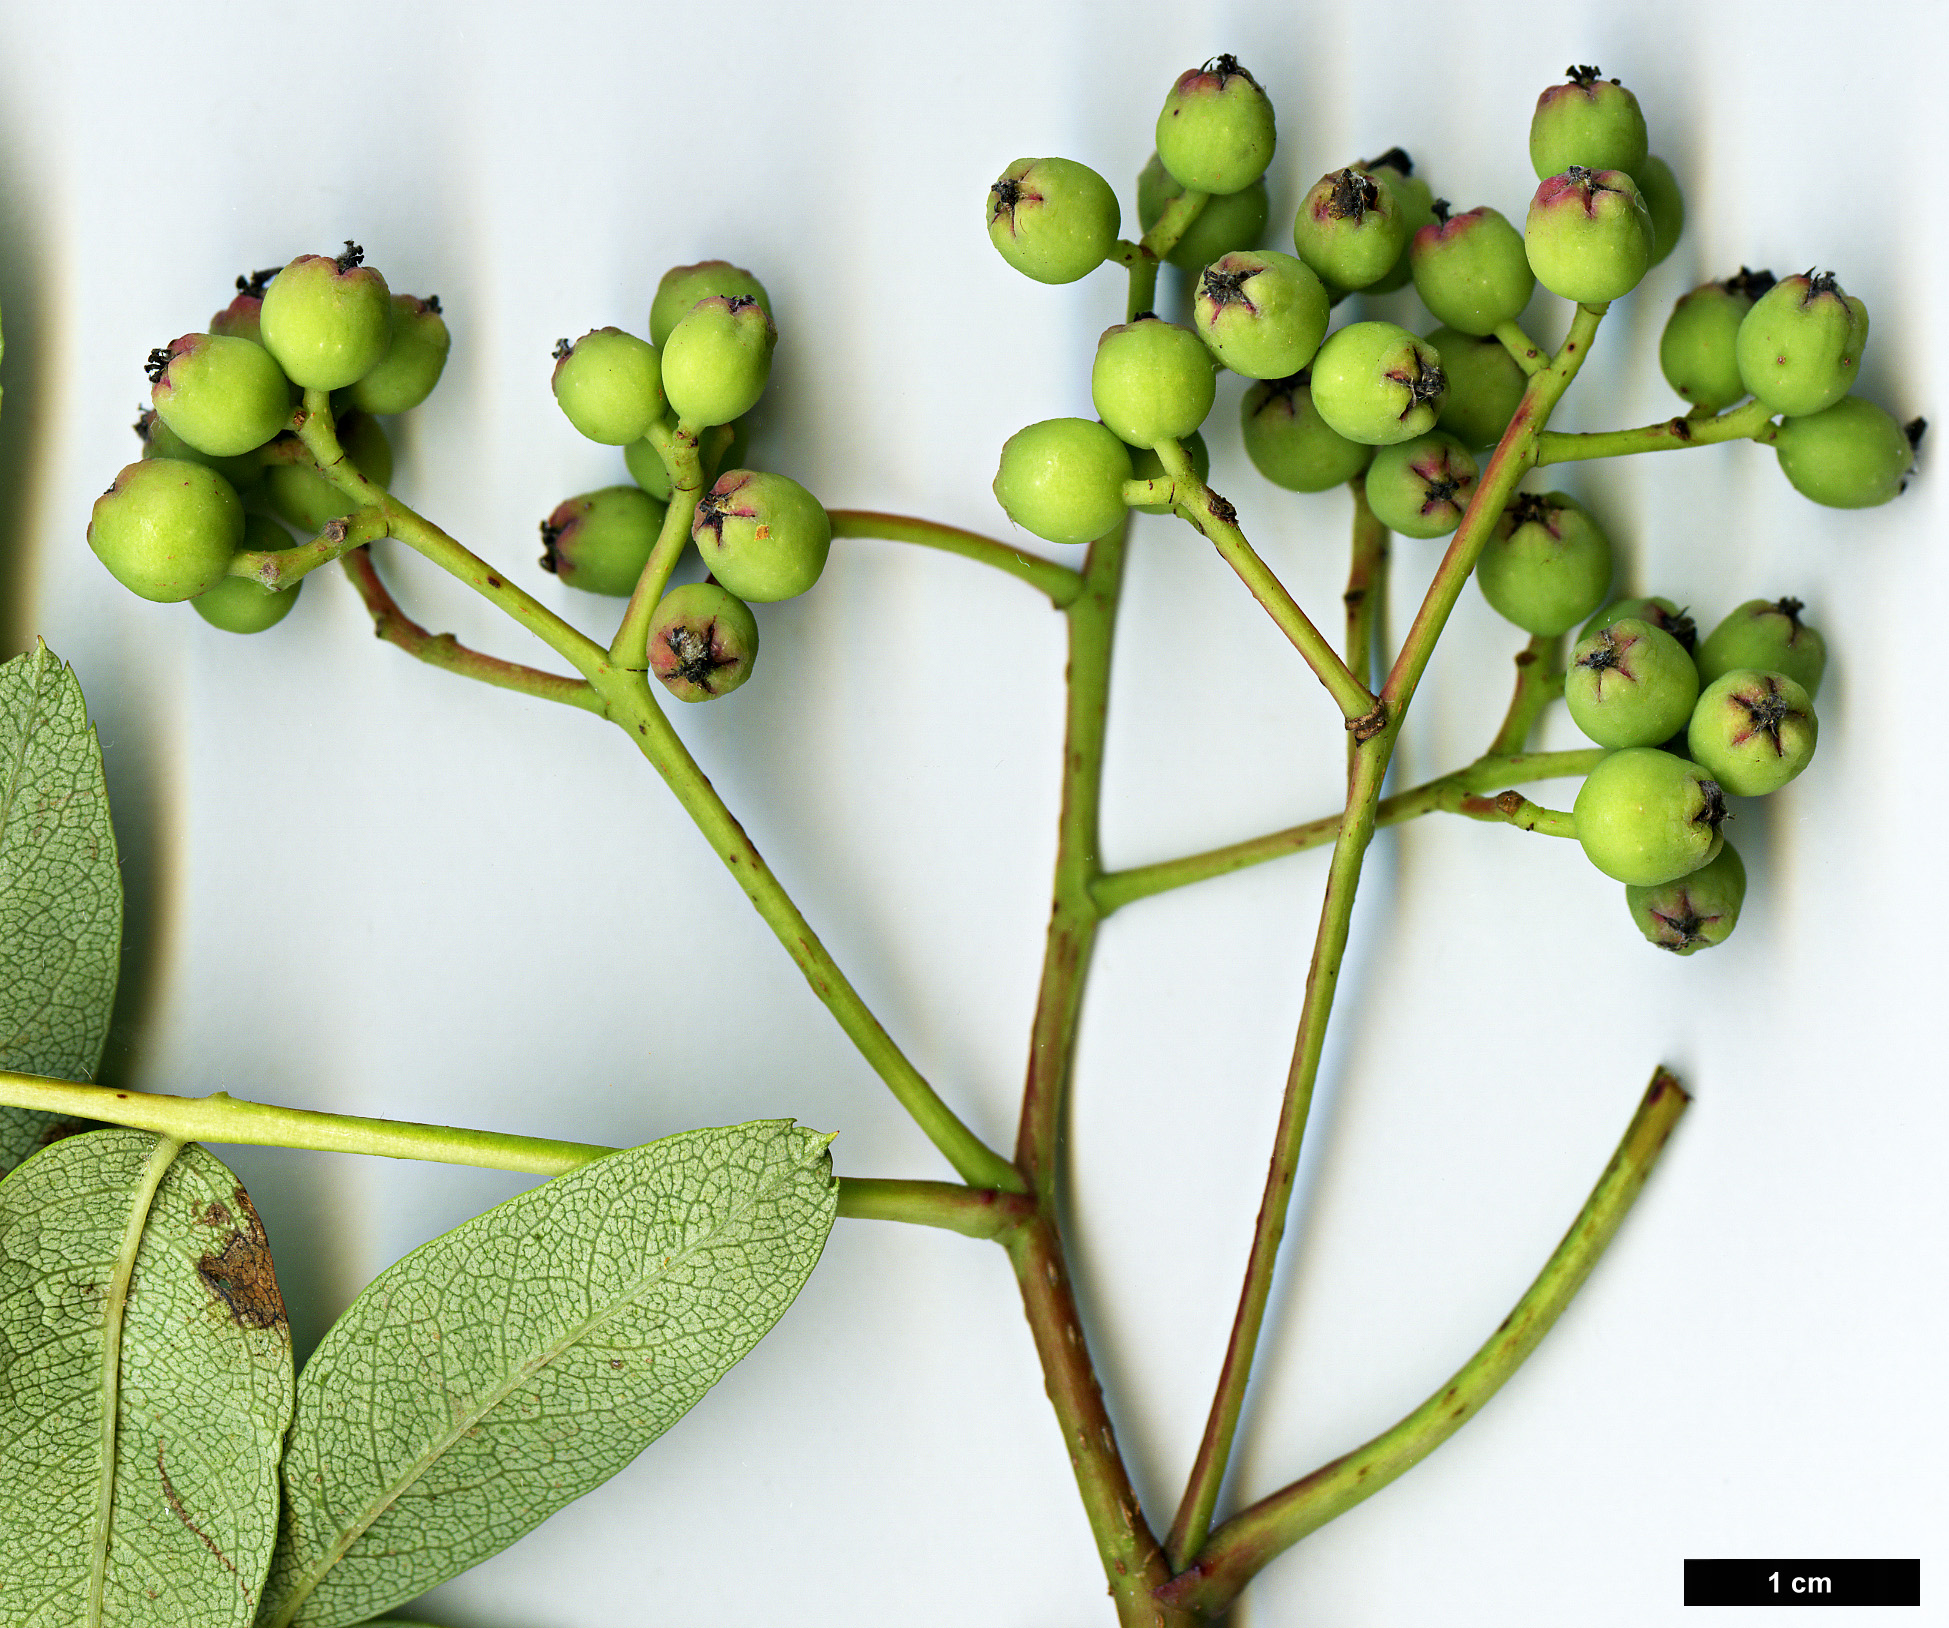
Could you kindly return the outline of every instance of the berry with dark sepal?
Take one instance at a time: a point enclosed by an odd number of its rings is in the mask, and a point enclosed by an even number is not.
[[[1557,175],[1574,165],[1594,170],[1616,170],[1636,175],[1648,155],[1648,135],[1643,113],[1634,95],[1615,78],[1605,80],[1596,66],[1580,65],[1566,69],[1567,83],[1549,87],[1538,98],[1529,133],[1529,153],[1538,179]]]
[[[1696,657],[1703,684],[1710,684],[1731,671],[1742,668],[1782,673],[1797,682],[1811,698],[1817,695],[1828,657],[1823,635],[1800,618],[1805,605],[1798,598],[1784,597],[1776,600],[1756,599],[1743,603],[1716,625],[1698,646]]]
[[[1646,941],[1682,956],[1721,944],[1736,927],[1747,886],[1746,871],[1733,845],[1723,841],[1718,855],[1704,866],[1676,880],[1652,887],[1626,886],[1627,908]]]
[[[391,344],[383,360],[348,388],[349,404],[374,415],[396,415],[410,410],[425,401],[440,379],[452,342],[438,297],[391,296]]]
[[[1197,280],[1193,314],[1197,333],[1230,371],[1255,379],[1282,378],[1296,373],[1312,359],[1324,337],[1330,316],[1329,294],[1317,276],[1299,259],[1273,251],[1247,251],[1230,254],[1206,266]]]
[[[1167,96],[1156,123],[1155,148],[1166,170],[1186,189],[1228,196],[1245,188],[1264,175],[1277,145],[1273,107],[1253,75],[1227,52],[1180,76]]]
[[[1529,205],[1524,234],[1525,253],[1538,281],[1560,297],[1587,305],[1602,305],[1629,293],[1642,279],[1650,263],[1653,235],[1650,217],[1634,181],[1622,170],[1595,170],[1576,166],[1542,181]]]
[[[1313,404],[1309,371],[1303,370],[1289,378],[1257,383],[1246,392],[1241,403],[1242,440],[1249,457],[1260,474],[1277,486],[1296,492],[1320,492],[1355,478],[1368,466],[1375,452],[1370,444],[1347,439],[1325,422]]]
[[[579,433],[600,444],[624,446],[641,439],[664,412],[663,355],[651,344],[612,325],[588,332],[571,345],[564,339],[555,345],[551,389],[562,411]]]
[[[1781,471],[1799,494],[1828,507],[1863,508],[1888,502],[1905,490],[1926,421],[1918,418],[1905,427],[1884,409],[1857,396],[1849,396],[1812,415],[1786,417],[1775,430],[1774,445]]]
[[[1392,323],[1373,321],[1352,323],[1327,336],[1310,369],[1313,401],[1323,419],[1341,436],[1373,445],[1389,445],[1425,434],[1434,427],[1448,389],[1439,354],[1433,347]]]
[[[1436,220],[1438,204],[1445,208],[1445,202],[1436,199],[1427,180],[1413,173],[1412,159],[1403,149],[1396,147],[1371,160],[1360,161],[1352,167],[1392,188],[1400,207],[1404,223],[1406,242],[1392,269],[1364,291],[1375,295],[1394,292],[1408,285],[1412,277],[1410,250],[1414,234],[1422,227]]]
[[[1613,553],[1608,538],[1582,505],[1566,493],[1518,493],[1502,514],[1479,559],[1475,575],[1483,596],[1500,615],[1535,636],[1552,636],[1576,626],[1602,604],[1613,573]]]
[[[1698,643],[1696,624],[1689,614],[1670,599],[1654,596],[1619,599],[1602,608],[1585,623],[1577,635],[1580,642],[1626,618],[1644,621],[1672,636],[1689,655],[1696,651]]]
[[[1294,225],[1294,244],[1299,257],[1329,286],[1340,291],[1358,290],[1376,283],[1392,271],[1408,241],[1408,225],[1398,196],[1387,182],[1348,166],[1322,177],[1302,200]]]
[[[1624,616],[1585,636],[1573,649],[1565,677],[1564,697],[1573,722],[1596,744],[1612,748],[1651,746],[1668,740],[1687,724],[1699,695],[1699,677],[1692,657],[1671,634],[1644,620]]]
[[[289,383],[269,352],[249,340],[209,334],[188,334],[175,339],[166,350],[152,351],[146,370],[152,382],[151,398],[156,411],[177,437],[198,451],[213,457],[233,457],[254,450],[281,432],[290,414]]]
[[[1717,413],[1748,395],[1737,360],[1736,339],[1741,325],[1757,299],[1775,284],[1772,273],[1742,268],[1736,276],[1702,285],[1679,297],[1660,337],[1660,367],[1672,388],[1693,406]]]
[[[1447,535],[1455,530],[1476,487],[1479,471],[1475,460],[1457,438],[1436,430],[1410,441],[1381,448],[1375,454],[1365,480],[1366,496],[1376,518],[1389,529],[1405,536],[1425,539]]]
[[[667,505],[635,486],[614,486],[576,496],[559,504],[539,526],[543,545],[540,568],[557,576],[565,585],[596,594],[625,598],[632,594],[664,523]]]
[[[1742,796],[1766,796],[1798,776],[1812,759],[1817,742],[1818,725],[1806,689],[1782,673],[1736,668],[1711,681],[1700,694],[1686,731],[1687,750],[1694,761],[1706,769],[1729,793]]]
[[[760,641],[756,619],[747,605],[716,582],[709,581],[675,587],[657,604],[650,626],[647,650],[650,670],[679,700],[701,702],[720,698],[742,685],[751,675]]]
[[[696,303],[674,326],[662,351],[662,386],[671,408],[683,421],[699,426],[725,425],[743,416],[759,401],[768,380],[778,333],[770,315],[753,296],[713,296]]]
[[[751,272],[722,260],[713,260],[672,268],[664,273],[652,301],[647,325],[651,344],[661,349],[677,322],[700,300],[717,296],[754,298],[767,314],[773,313],[767,290]]]
[[[1105,179],[1088,166],[1063,158],[1020,159],[1009,165],[987,192],[987,228],[991,241],[1011,267],[1044,284],[1065,284],[1078,280],[1100,265],[1115,247],[1121,220],[1117,198]]]
[[[264,292],[259,318],[262,343],[293,382],[306,389],[336,390],[351,385],[383,360],[393,332],[389,288],[377,270],[363,263],[363,249],[349,240],[340,256],[300,255],[277,273]]]
[[[783,475],[735,469],[722,474],[697,505],[691,535],[709,571],[730,593],[747,602],[771,602],[796,596],[812,587],[823,570],[832,536],[827,512],[805,487]]]
[[[1632,886],[1655,887],[1692,873],[1716,858],[1723,844],[1720,827],[1729,815],[1721,789],[1704,768],[1656,748],[1640,747],[1610,752],[1586,777],[1573,806],[1578,839],[1587,857],[1603,874]]]
[[[1745,388],[1774,412],[1800,417],[1817,413],[1840,401],[1853,388],[1870,328],[1864,302],[1845,293],[1832,273],[1810,272],[1782,278],[1760,295],[1740,323],[1735,342],[1737,366]]]

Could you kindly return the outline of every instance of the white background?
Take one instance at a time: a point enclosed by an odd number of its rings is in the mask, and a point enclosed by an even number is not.
[[[638,329],[665,266],[722,255],[767,281],[782,336],[754,455],[841,506],[885,507],[1003,532],[988,486],[1000,442],[1026,421],[1087,411],[1090,345],[1123,303],[1117,272],[1051,291],[1012,274],[982,238],[984,188],[1016,156],[1066,154],[1132,190],[1163,92],[1184,66],[1231,49],[1264,80],[1279,112],[1272,247],[1319,173],[1401,142],[1444,197],[1522,216],[1530,104],[1574,59],[1626,78],[1689,196],[1684,243],[1612,317],[1559,426],[1597,428],[1668,416],[1655,337],[1678,292],[1741,266],[1832,267],[1873,313],[1863,392],[1948,425],[1941,302],[1941,10],[1928,4],[1482,5],[973,4],[950,8],[550,4],[33,6],[0,6],[0,287],[7,337],[0,471],[9,651],[39,632],[77,668],[101,728],[130,895],[130,970],[106,1070],[136,1085],[617,1143],[771,1114],[833,1130],[842,1173],[945,1176],[637,755],[595,719],[445,677],[374,641],[344,581],[323,572],[282,628],[246,641],[116,590],[82,543],[90,502],[129,458],[146,350],[205,324],[238,272],[357,238],[397,289],[442,296],[456,343],[443,387],[396,431],[401,495],[603,638],[617,612],[535,571],[536,521],[564,496],[623,478],[620,455],[578,439],[547,392],[550,344],[606,322]],[[1733,827],[1753,885],[1729,946],[1685,961],[1649,949],[1574,845],[1450,819],[1384,836],[1372,854],[1235,1495],[1254,1498],[1384,1427],[1437,1386],[1496,1324],[1560,1237],[1661,1060],[1698,1100],[1591,1285],[1518,1378],[1436,1457],[1274,1565],[1235,1621],[1327,1627],[1678,1623],[1684,1556],[1917,1556],[1941,1564],[1943,1088],[1942,448],[1898,504],[1850,514],[1803,503],[1761,449],[1743,445],[1562,472],[1620,544],[1620,590],[1672,594],[1708,624],[1742,599],[1796,593],[1831,641],[1820,756],[1805,778]],[[779,1331],[631,1470],[420,1608],[451,1628],[587,1628],[622,1622],[1089,1625],[1111,1617],[1001,1252],[945,1233],[847,1221]],[[950,557],[844,542],[812,595],[765,611],[759,674],[736,698],[680,715],[685,737],[889,1029],[980,1133],[1009,1144],[1047,902],[1059,735],[1061,621],[1024,586]],[[1084,1028],[1072,1147],[1081,1277],[1121,1436],[1153,1519],[1168,1525],[1221,1354],[1291,1040],[1325,861],[1319,852],[1131,908],[1105,928]],[[1105,846],[1118,867],[1246,836],[1332,807],[1343,756],[1336,714],[1231,574],[1182,526],[1140,519],[1115,678]],[[496,1173],[228,1149],[266,1215],[303,1345],[389,1260],[522,1185]],[[1401,747],[1398,784],[1472,758],[1495,728],[1519,637],[1468,590]],[[1272,490],[1237,451],[1235,380],[1213,414],[1214,482],[1303,602],[1331,624],[1344,574],[1346,499]],[[384,566],[422,620],[517,659],[549,659],[462,590],[394,550]],[[1397,545],[1397,633],[1440,545]],[[1554,341],[1564,308],[1541,294],[1529,322]]]

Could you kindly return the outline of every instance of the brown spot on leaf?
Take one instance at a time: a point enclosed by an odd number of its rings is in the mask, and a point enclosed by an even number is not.
[[[229,1224],[232,1212],[219,1200],[212,1200],[195,1218],[199,1224],[211,1226],[223,1226]]]
[[[219,1250],[203,1254],[197,1264],[198,1275],[239,1327],[255,1329],[284,1327],[287,1316],[275,1278],[269,1246],[260,1219],[241,1184],[233,1190],[237,1221]]]

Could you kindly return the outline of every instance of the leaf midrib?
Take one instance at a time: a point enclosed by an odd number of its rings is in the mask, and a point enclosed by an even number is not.
[[[466,1414],[392,1486],[370,1504],[362,1517],[340,1535],[317,1566],[303,1575],[286,1603],[265,1628],[287,1628],[310,1595],[349,1550],[405,1492],[446,1456],[453,1446],[518,1390],[522,1383],[541,1372],[595,1330],[636,1304],[647,1288],[679,1262],[688,1259],[747,1215],[773,1188],[758,1189],[739,1209],[727,1215],[717,1228],[677,1254],[664,1257],[659,1267],[631,1281],[630,1288],[607,1310],[574,1326],[572,1333],[514,1372],[504,1384],[488,1394],[491,1399]],[[779,1176],[776,1186],[783,1187],[823,1151],[822,1143],[809,1158],[798,1161]]]

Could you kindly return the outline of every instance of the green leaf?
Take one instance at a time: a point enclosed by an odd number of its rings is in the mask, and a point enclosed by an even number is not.
[[[122,922],[122,892],[99,747],[74,673],[43,645],[0,666],[0,1069],[84,1081],[93,1079],[105,1042],[117,979]],[[76,1122],[38,1111],[0,1107],[0,1175],[54,1137],[74,1129]]]
[[[243,1628],[253,1620],[277,1535],[276,1463],[293,1395],[289,1334],[261,1226],[242,1186],[222,1163],[203,1150],[132,1130],[108,1130],[63,1140],[32,1157],[0,1185],[0,1624],[7,1628]]]
[[[615,1474],[686,1412],[781,1316],[817,1263],[836,1209],[826,1137],[782,1120],[692,1132],[616,1154],[510,1200],[414,1251],[377,1278],[329,1332],[304,1370],[284,1468],[285,1512],[262,1620],[270,1628],[328,1628],[365,1621],[496,1553],[565,1505]]]

